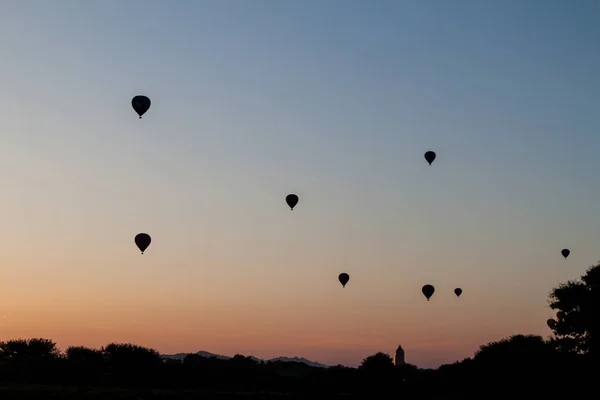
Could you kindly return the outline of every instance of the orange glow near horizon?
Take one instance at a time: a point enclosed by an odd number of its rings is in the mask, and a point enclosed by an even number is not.
[[[494,315],[485,312],[489,307],[476,300],[485,294],[472,289],[457,299],[451,290],[443,294],[439,288],[428,303],[417,290],[393,292],[394,285],[380,279],[366,277],[360,285],[353,281],[344,289],[322,277],[295,277],[295,285],[291,282],[270,285],[270,280],[228,283],[217,275],[196,273],[198,283],[167,274],[143,280],[143,266],[88,279],[63,263],[61,268],[51,268],[34,275],[24,266],[14,269],[9,274],[13,281],[27,281],[27,285],[5,286],[0,294],[0,339],[43,337],[54,339],[62,350],[74,344],[98,348],[110,342],[128,342],[154,348],[164,354],[205,350],[216,354],[233,355],[237,353],[265,358],[281,356],[299,356],[327,364],[358,365],[363,358],[378,351],[393,353],[396,346],[401,343],[407,353],[407,361],[423,367],[433,366],[470,356],[480,344],[519,332],[535,329],[540,323],[531,323],[526,316],[515,321],[508,308]],[[142,256],[134,252],[125,258],[139,257],[136,265],[153,262],[152,251]],[[497,329],[502,326],[513,326],[509,329]]]

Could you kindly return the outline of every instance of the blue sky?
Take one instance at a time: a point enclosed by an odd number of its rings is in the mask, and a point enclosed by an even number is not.
[[[63,282],[76,274],[91,285],[110,282],[123,273],[123,287],[110,286],[115,296],[142,282],[164,288],[165,299],[189,287],[190,293],[171,305],[155,300],[166,312],[200,300],[193,286],[204,287],[202,303],[221,305],[223,313],[237,306],[224,300],[261,292],[265,303],[289,304],[272,312],[273,323],[292,307],[311,321],[310,297],[344,307],[336,286],[339,271],[352,274],[349,288],[365,285],[353,300],[358,311],[342,320],[361,320],[375,306],[386,311],[370,323],[380,326],[397,312],[405,316],[351,356],[328,353],[327,347],[305,350],[282,344],[291,354],[355,364],[377,346],[397,347],[397,337],[419,337],[401,330],[418,316],[453,320],[447,308],[411,309],[419,301],[421,284],[464,288],[465,312],[488,327],[484,337],[462,337],[460,349],[473,349],[485,340],[525,330],[546,335],[546,294],[556,282],[577,277],[596,260],[600,227],[598,170],[600,98],[600,3],[593,1],[328,1],[19,1],[0,4],[0,105],[1,169],[7,190],[0,203],[5,211],[3,264],[12,266],[11,278],[27,274]],[[142,262],[132,249],[134,234],[149,231],[154,241]],[[140,121],[129,103],[135,94],[148,94],[153,105]],[[290,191],[300,195],[300,205],[290,214],[283,201]],[[425,150],[435,150],[439,157],[430,168],[422,158]],[[236,351],[238,344],[217,343],[205,350]],[[412,346],[436,349],[439,337]],[[264,349],[258,341],[247,349],[259,357]],[[573,251],[566,263],[559,254],[564,246]],[[421,362],[434,365],[439,358],[424,354]],[[145,338],[148,345],[169,347],[155,338]],[[361,336],[354,324],[343,334]],[[149,275],[122,272],[143,268]],[[84,295],[84,288],[60,301]],[[449,352],[442,362],[462,355]],[[11,332],[28,333],[16,324]]]

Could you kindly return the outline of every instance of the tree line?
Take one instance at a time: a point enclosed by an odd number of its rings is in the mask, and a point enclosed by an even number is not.
[[[411,364],[395,367],[389,354],[380,352],[364,359],[359,368],[349,368],[340,365],[328,368],[315,368],[299,362],[260,361],[237,354],[232,359],[206,358],[196,354],[188,354],[182,360],[164,359],[156,350],[132,344],[112,343],[97,349],[78,346],[69,347],[62,353],[52,340],[41,338],[7,340],[0,342],[0,383],[8,383],[150,388],[195,388],[236,391],[256,391],[358,393],[389,392],[414,393],[423,396],[439,393],[478,393],[482,390],[511,393],[515,390],[555,395],[559,389],[571,395],[577,392],[586,393],[597,388],[592,378],[600,371],[598,341],[600,337],[600,264],[589,268],[580,280],[562,283],[549,293],[549,307],[556,311],[557,318],[547,321],[554,335],[546,339],[540,336],[519,334],[480,346],[474,356],[452,364],[443,365],[437,369],[420,369]]]

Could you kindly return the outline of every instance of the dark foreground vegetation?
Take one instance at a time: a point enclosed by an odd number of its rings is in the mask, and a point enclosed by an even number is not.
[[[378,353],[366,358],[358,369],[339,366],[328,368],[315,368],[302,363],[286,362],[260,362],[238,355],[228,360],[205,358],[191,353],[181,360],[164,360],[155,350],[129,344],[110,344],[100,349],[70,347],[62,354],[49,339],[19,339],[0,342],[0,399],[194,399],[333,398],[472,399],[506,398],[567,399],[577,396],[593,397],[600,387],[596,382],[600,376],[599,352],[600,290],[600,264],[590,268],[580,280],[561,284],[550,293],[550,307],[557,312],[557,318],[546,321],[555,335],[548,339],[533,335],[517,335],[481,346],[474,357],[433,370],[419,369],[411,364],[395,368],[389,355]]]

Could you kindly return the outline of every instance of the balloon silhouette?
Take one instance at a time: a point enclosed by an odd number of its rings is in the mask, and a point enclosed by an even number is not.
[[[427,299],[428,302],[429,300],[434,293],[435,292],[435,288],[431,285],[429,284],[422,286],[422,292]]]
[[[561,253],[565,259],[570,255],[570,250],[568,249],[563,249],[561,252]]]
[[[429,151],[425,152],[424,156],[426,160],[429,164],[430,165],[432,164],[436,157],[436,153],[432,151]]]
[[[547,324],[550,329],[554,329],[557,323],[556,321],[552,319],[548,319],[547,322]]]
[[[455,293],[457,297],[461,297],[460,296],[462,293],[462,289],[460,288],[456,288],[455,290],[454,288],[454,293]]]
[[[341,273],[338,277],[338,279],[344,288],[347,283],[348,283],[350,278],[348,274],[346,273]]]
[[[136,245],[140,249],[141,253],[142,255],[146,249],[147,249],[151,242],[151,239],[149,235],[145,233],[140,233],[136,235],[134,240]]]
[[[297,195],[293,194],[290,194],[286,196],[286,202],[291,209],[292,210],[298,203],[299,199]]]
[[[150,107],[151,103],[150,99],[146,96],[140,95],[138,95],[132,98],[132,106],[135,111],[139,116],[140,120],[142,117],[142,115],[146,113]]]

